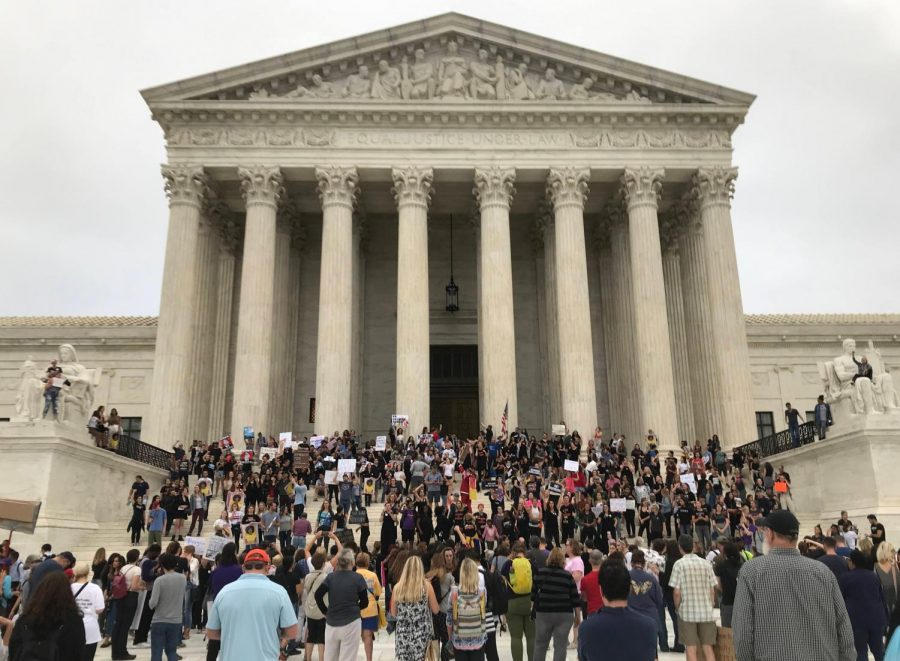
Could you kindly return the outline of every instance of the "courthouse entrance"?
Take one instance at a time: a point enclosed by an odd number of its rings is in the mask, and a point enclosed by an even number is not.
[[[432,426],[443,425],[444,429],[463,438],[477,435],[479,428],[478,350],[477,345],[431,345],[430,350],[431,372],[430,399],[431,421]]]

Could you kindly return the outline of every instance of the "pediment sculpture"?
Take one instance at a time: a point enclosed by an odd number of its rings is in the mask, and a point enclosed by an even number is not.
[[[829,403],[840,405],[847,412],[854,415],[869,414],[900,413],[900,396],[895,389],[891,373],[886,370],[879,351],[869,342],[868,351],[857,357],[855,340],[851,338],[843,339],[843,353],[831,361],[818,364],[825,389],[825,398]]]
[[[559,77],[556,67],[547,65],[539,72],[532,71],[526,62],[512,63],[497,55],[492,57],[486,48],[478,48],[472,57],[462,53],[456,41],[450,40],[443,54],[429,56],[423,48],[414,49],[412,60],[404,54],[397,63],[381,58],[373,71],[367,64],[359,64],[357,70],[338,80],[327,80],[321,72],[309,73],[304,81],[285,92],[271,90],[264,82],[256,84],[247,98],[254,101],[273,101],[301,98],[305,100],[342,100],[475,101],[483,100],[590,101],[650,104],[651,99],[630,86],[599,89],[598,79],[589,74],[574,82],[568,82]]]

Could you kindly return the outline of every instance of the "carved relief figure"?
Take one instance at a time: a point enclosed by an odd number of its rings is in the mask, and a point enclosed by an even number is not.
[[[848,400],[851,414],[864,414],[894,412],[900,407],[900,398],[894,387],[891,374],[883,370],[880,353],[873,347],[869,347],[878,363],[877,367],[869,363],[869,357],[865,355],[859,360],[855,355],[856,343],[851,337],[843,341],[843,354],[819,367],[826,391],[826,398],[830,403]]]
[[[591,77],[586,77],[582,83],[573,84],[571,88],[570,87],[569,97],[574,100],[588,100],[594,96],[591,91],[594,81]]]
[[[457,43],[451,40],[447,47],[447,55],[441,60],[438,70],[438,78],[439,84],[438,95],[443,98],[465,98],[467,85],[466,76],[468,68],[465,58],[459,56]]]
[[[344,97],[359,98],[369,98],[371,95],[371,86],[372,82],[369,76],[368,66],[361,64],[357,74],[353,74],[348,77],[347,82],[342,94]]]
[[[434,70],[433,65],[425,59],[425,50],[416,48],[414,55],[415,59],[412,65],[408,65],[405,55],[401,63],[402,80],[401,86],[403,98],[416,100],[421,99],[429,99],[433,97],[435,89]]]
[[[631,89],[625,96],[623,100],[627,102],[636,103],[652,103],[650,99],[644,96],[634,89]]]
[[[530,88],[526,77],[527,73],[527,65],[524,63],[520,63],[517,68],[508,70],[506,77],[507,98],[514,100],[532,99],[536,97]]]
[[[373,77],[371,91],[372,98],[387,100],[398,99],[402,98],[401,89],[401,76],[398,69],[390,66],[386,60],[379,60],[378,69]]]
[[[564,83],[556,78],[556,71],[549,67],[545,72],[545,77],[540,83],[536,94],[538,99],[565,99],[567,96]]]
[[[64,378],[69,381],[71,385],[65,386],[60,394],[62,405],[60,409],[60,418],[62,422],[86,423],[89,416],[94,399],[94,370],[89,370],[77,362],[77,357],[74,347],[69,344],[63,344],[58,347],[59,364]]]
[[[21,380],[15,406],[16,414],[18,418],[26,420],[33,420],[41,417],[44,386],[41,372],[30,355],[20,369]]]
[[[498,58],[496,68],[487,61],[488,53],[485,49],[478,49],[477,60],[470,62],[469,69],[471,76],[469,87],[469,97],[476,99],[496,99],[498,95],[497,91],[498,83],[502,74],[502,60]]]
[[[298,97],[330,98],[335,95],[335,90],[332,84],[323,80],[321,74],[314,74],[312,77],[312,86],[308,88],[302,85],[298,85],[296,89],[286,94],[285,97],[291,98]]]

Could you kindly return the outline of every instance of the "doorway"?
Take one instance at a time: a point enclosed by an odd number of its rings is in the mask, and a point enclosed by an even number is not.
[[[443,425],[444,430],[463,438],[477,436],[479,429],[478,350],[476,345],[431,345],[430,350],[430,405],[432,426]]]

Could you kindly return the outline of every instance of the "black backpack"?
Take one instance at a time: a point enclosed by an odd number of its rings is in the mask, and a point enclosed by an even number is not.
[[[496,615],[505,615],[508,611],[508,602],[509,596],[506,583],[497,571],[493,572],[487,572],[484,574],[487,599],[487,610]]]
[[[17,655],[12,661],[58,661],[59,657],[59,649],[58,640],[62,632],[62,625],[53,631],[48,638],[42,640],[38,638],[36,633],[27,624],[23,623],[17,626],[24,631]]]

